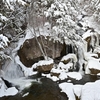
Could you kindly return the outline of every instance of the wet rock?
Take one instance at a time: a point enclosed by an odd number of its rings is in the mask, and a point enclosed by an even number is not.
[[[100,70],[92,68],[88,70],[92,71],[91,72],[91,74],[96,74],[100,73]]]
[[[29,67],[33,66],[32,65],[40,60],[41,60],[45,59],[43,57],[43,55],[37,42],[36,38],[31,38],[33,39],[27,39],[23,44],[18,52],[18,54],[22,63],[26,66]],[[42,48],[45,54],[46,51],[47,56],[53,58],[53,59],[61,56],[61,53],[63,49],[63,44],[62,44],[58,41],[54,41],[54,39],[51,39],[50,41],[50,37],[46,37],[46,39],[44,36],[41,36],[37,37],[38,41],[42,47]]]
[[[50,72],[53,67],[53,64],[49,64],[51,65],[47,65],[37,66],[37,71],[43,73]]]
[[[43,78],[39,81],[41,81],[41,85],[40,83],[33,83],[33,84],[29,89],[25,89],[21,94],[14,95],[16,96],[1,97],[0,100],[68,100],[68,98],[66,94],[62,92],[61,91],[57,83],[52,81],[52,80],[45,78]],[[23,97],[22,96],[27,93],[28,93],[29,93],[29,94]]]
[[[87,37],[85,40],[87,43],[87,51],[90,51],[90,48],[91,36]]]
[[[60,61],[63,62],[65,64],[67,64],[72,60],[69,58],[65,60]]]
[[[53,72],[50,73],[52,77],[53,76],[59,77],[60,73]]]
[[[76,100],[80,100],[80,98],[79,97],[75,95]]]

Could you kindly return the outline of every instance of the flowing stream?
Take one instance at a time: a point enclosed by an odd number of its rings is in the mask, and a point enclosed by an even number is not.
[[[68,80],[66,80],[55,82],[50,79],[47,78],[37,74],[33,76],[27,77],[26,78],[20,66],[16,63],[14,59],[16,55],[16,51],[15,53],[11,52],[11,55],[12,59],[8,59],[3,67],[3,69],[2,69],[4,72],[3,77],[9,81],[14,84],[17,89],[21,89],[23,91],[20,91],[17,95],[13,96],[1,97],[0,100],[68,100],[68,98],[66,94],[62,92],[61,91],[58,85],[60,84],[58,83],[64,82],[68,82]],[[94,82],[99,79],[100,79],[100,78],[95,75],[84,75],[84,77],[80,80],[78,81],[74,79],[70,79],[71,81],[71,83],[75,84],[79,84],[83,85],[88,82]],[[32,83],[28,88],[27,84],[30,85],[27,83]]]

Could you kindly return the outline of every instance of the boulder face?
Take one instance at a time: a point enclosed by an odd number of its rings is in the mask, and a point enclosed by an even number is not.
[[[37,71],[41,73],[43,73],[50,72],[53,67],[53,64],[49,64],[51,65],[47,65],[37,66]]]
[[[24,42],[20,49],[19,49],[18,54],[22,63],[24,64],[26,67],[31,67],[34,63],[38,62],[39,60],[43,60],[44,58],[43,58],[43,55],[40,49],[38,42],[40,43],[41,47],[42,47],[43,51],[46,51],[46,53],[48,57],[50,57],[54,59],[61,56],[61,53],[63,51],[63,48],[64,47],[63,44],[60,43],[59,41],[54,41],[53,39],[50,40],[50,37],[39,36],[39,37],[37,37],[37,41],[36,38],[28,39]],[[38,42],[37,42],[38,39]]]

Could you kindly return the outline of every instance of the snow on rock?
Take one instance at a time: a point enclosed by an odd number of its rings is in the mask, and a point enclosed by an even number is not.
[[[73,89],[75,90],[73,90],[75,94],[79,99],[81,95],[82,87],[84,85],[74,85]]]
[[[100,47],[98,46],[94,49],[93,53],[100,53]]]
[[[53,59],[48,58],[50,59],[46,60],[42,60],[37,63],[37,66],[49,65],[54,63]]]
[[[86,69],[89,69],[91,73],[92,74],[96,74],[100,73],[100,61],[99,63],[100,60],[98,59],[90,59],[88,62],[86,67],[88,68]],[[86,73],[87,73],[87,72],[86,71]]]
[[[9,88],[6,90],[4,95],[7,96],[11,95],[9,96],[14,95],[15,95],[19,92],[18,91],[15,87],[10,87],[12,88]]]
[[[71,83],[62,83],[60,84],[59,85],[60,89],[61,87],[61,92],[65,92],[69,99],[67,100],[76,100],[75,97],[73,90],[73,84]]]
[[[16,63],[21,66],[22,70],[24,71],[24,75],[27,76],[33,75],[37,73],[38,72],[33,72],[33,69],[34,65],[32,68],[28,68],[23,65],[19,58],[19,56],[16,56],[15,59]]]
[[[82,35],[83,39],[87,39],[85,38],[89,37],[93,35],[93,32],[90,31],[92,30],[89,30]]]
[[[21,66],[21,67],[23,71],[25,76],[28,76],[36,74],[38,72],[34,72],[33,69],[37,69],[36,68],[41,66],[45,66],[45,68],[48,69],[46,67],[49,67],[46,65],[52,65],[53,68],[53,59],[49,58],[47,59],[49,60],[42,60],[37,63],[33,64],[31,68],[26,68],[28,67],[24,66],[20,60],[19,56],[16,56],[15,59],[16,63]],[[50,67],[51,69],[51,66]],[[44,68],[44,70],[45,70],[45,69]]]
[[[84,86],[83,84],[81,96],[81,100],[100,100],[100,80],[97,81],[93,83],[89,82],[91,83],[86,83]]]
[[[100,70],[100,63],[98,59],[94,59],[93,61],[92,59],[88,61],[88,65],[87,65],[91,70],[92,68],[95,69]]]
[[[84,53],[85,55],[85,60],[87,61],[85,65],[85,72],[86,74],[90,74],[92,70],[92,74],[96,74],[100,72],[100,61],[99,63],[100,59],[97,59],[93,57],[98,57],[98,55],[93,53]],[[90,70],[91,70],[91,71],[90,72]]]
[[[26,39],[30,39],[34,37],[34,32],[33,28],[29,27],[28,29],[27,27],[25,39],[24,42]]]
[[[68,72],[67,75],[68,76],[71,78],[78,80],[82,79],[82,75],[78,72]]]
[[[15,87],[7,88],[5,84],[4,83],[0,77],[0,97],[7,96],[12,96],[17,94],[18,92],[18,91]]]
[[[56,68],[65,72],[69,72],[67,71],[73,67],[73,63],[63,64],[61,61],[58,65],[58,68]]]
[[[67,73],[62,72],[61,74],[60,72],[59,79],[62,80],[69,78],[67,77]]]
[[[98,57],[98,55],[94,53],[88,52],[85,52],[84,54],[86,62],[87,61],[91,59],[96,59],[93,57]]]
[[[79,98],[81,99],[79,100],[100,100],[100,80],[95,81],[97,82],[91,82],[87,83],[84,85],[74,85],[71,83],[66,83],[66,82],[59,84],[60,89],[61,87],[61,92],[65,92],[66,94],[69,98],[68,100],[77,100],[75,99],[75,95]]]
[[[55,76],[51,76],[50,74],[43,74],[42,72],[42,76],[44,76],[53,80],[54,81],[60,80],[59,79],[59,78]]]
[[[75,63],[76,61],[77,63],[77,58],[75,54],[69,54],[65,56],[60,60],[62,61],[70,59],[73,59]]]
[[[36,64],[36,68],[38,72],[45,73],[46,72],[50,72],[53,67],[54,64],[53,59],[49,58],[46,60],[41,60]]]

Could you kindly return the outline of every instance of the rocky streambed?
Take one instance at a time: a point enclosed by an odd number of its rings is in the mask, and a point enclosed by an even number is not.
[[[31,79],[37,79],[41,81],[39,82],[33,82],[31,86],[28,88],[26,88],[16,95],[14,96],[1,97],[0,100],[68,100],[68,99],[67,95],[63,92],[62,93],[60,87],[59,89],[59,84],[64,82],[69,83],[73,83],[75,85],[83,85],[87,83],[88,82],[95,82],[95,81],[100,79],[100,77],[96,75],[84,75],[84,76],[81,80],[77,80],[69,78],[70,79],[55,82],[48,78],[36,75],[29,77]],[[76,100],[79,100],[77,97],[76,95]],[[69,80],[71,81],[68,81]]]

